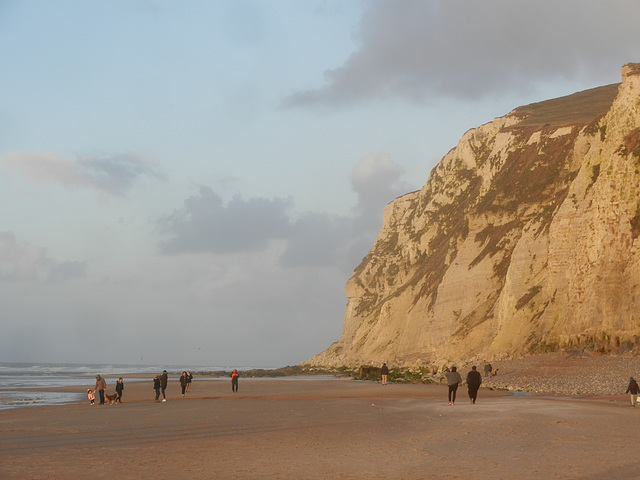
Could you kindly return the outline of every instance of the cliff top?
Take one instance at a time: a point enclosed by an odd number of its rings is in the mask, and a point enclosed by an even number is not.
[[[602,86],[565,96],[516,108],[512,114],[524,119],[516,125],[517,128],[526,127],[540,127],[546,125],[558,126],[575,125],[584,125],[604,115],[610,108],[617,94],[620,83]]]

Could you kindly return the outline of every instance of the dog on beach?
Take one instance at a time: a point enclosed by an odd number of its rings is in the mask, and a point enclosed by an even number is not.
[[[493,369],[491,372],[491,375],[494,376],[496,376],[499,369],[495,368],[497,369]]]
[[[106,394],[106,392],[105,391],[105,396],[110,405],[114,403],[115,403],[117,396],[118,395],[114,393],[113,395]]]

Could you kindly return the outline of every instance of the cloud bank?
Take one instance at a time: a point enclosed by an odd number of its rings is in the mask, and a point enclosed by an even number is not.
[[[136,183],[144,178],[156,180],[161,180],[165,178],[163,173],[149,161],[136,154],[122,154],[104,158],[87,157],[74,160],[67,160],[51,152],[35,152],[13,151],[5,155],[0,164],[9,171],[20,172],[27,181],[35,183],[53,183],[63,185],[96,189],[104,193],[115,196],[126,196]]]
[[[205,252],[221,254],[263,249],[269,240],[286,237],[290,228],[289,219],[286,212],[291,203],[287,200],[276,199],[272,200],[256,198],[245,202],[239,195],[235,197],[225,206],[221,197],[209,187],[201,186],[197,195],[189,198],[185,201],[183,207],[160,221],[161,230],[170,234],[170,238],[161,243],[161,249],[166,253],[194,253]]]
[[[304,267],[337,267],[348,272],[355,268],[371,245],[381,225],[381,213],[385,204],[408,190],[408,185],[398,181],[405,170],[393,162],[387,154],[372,154],[363,157],[353,169],[351,175],[352,188],[357,195],[358,204],[351,216],[332,215],[321,212],[306,212],[294,216],[292,199],[265,199],[257,198],[245,200],[238,195],[225,205],[221,196],[206,186],[201,186],[197,194],[187,199],[181,208],[159,220],[158,225],[163,238],[160,243],[160,250],[166,254],[187,254],[200,253],[221,254],[265,251],[271,242],[283,242],[284,246],[279,257],[279,265],[287,268]]]
[[[0,283],[7,282],[64,282],[68,280],[85,277],[87,270],[86,262],[57,261],[48,257],[44,248],[33,245],[25,241],[18,241],[13,233],[8,231],[0,231]]]
[[[426,102],[441,96],[467,101],[513,92],[535,89],[537,85],[560,80],[578,80],[584,76],[606,79],[619,72],[622,65],[636,60],[640,42],[637,25],[640,21],[640,4],[634,0],[614,0],[607,2],[592,0],[544,0],[533,2],[522,0],[437,0],[423,1],[383,0],[372,4],[363,16],[357,35],[361,46],[339,67],[325,72],[325,84],[317,88],[296,92],[284,100],[284,105],[289,107],[319,104],[335,106],[360,103],[370,100],[400,97],[413,102]]]

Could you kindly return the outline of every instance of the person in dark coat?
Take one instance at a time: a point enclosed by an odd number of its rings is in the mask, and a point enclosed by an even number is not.
[[[234,369],[230,376],[231,376],[232,387],[232,391],[234,392],[238,392],[238,384],[239,374],[236,369]]]
[[[381,384],[386,386],[388,377],[389,371],[388,366],[385,364],[387,363],[383,363],[381,370]]]
[[[639,385],[633,377],[630,377],[628,386],[626,391],[630,396],[631,406],[635,407],[637,403],[637,399],[640,389]]]
[[[187,373],[187,379],[186,392],[189,393],[191,389],[191,385],[193,377],[193,376],[188,370]]]
[[[185,371],[183,371],[181,376],[180,379],[180,383],[182,391],[182,397],[185,397],[185,392],[187,385],[187,372]]]
[[[470,403],[475,404],[477,397],[477,393],[479,389],[482,382],[482,378],[481,373],[477,371],[476,366],[472,366],[472,370],[467,373],[466,381],[468,388],[468,394],[470,399]]]
[[[168,374],[166,370],[163,370],[163,372],[160,378],[161,390],[161,391],[163,398],[162,402],[166,402],[166,398],[165,391],[167,387],[168,381]]]
[[[116,385],[115,389],[117,394],[116,403],[122,403],[122,398],[124,386],[122,377],[120,377],[117,382]]]
[[[161,383],[160,379],[158,375],[156,375],[153,380],[154,384],[155,398],[155,402],[159,402],[159,398],[161,391]]]

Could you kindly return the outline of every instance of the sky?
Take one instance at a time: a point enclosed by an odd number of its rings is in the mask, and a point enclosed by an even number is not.
[[[504,115],[519,106],[621,81],[622,65],[640,60],[640,3],[636,0],[377,0],[194,0],[181,2],[154,0],[0,0],[0,362],[48,362],[273,367],[297,364],[324,350],[340,337],[346,302],[344,284],[370,249],[381,226],[384,206],[394,198],[422,187],[434,167],[466,131]]]

